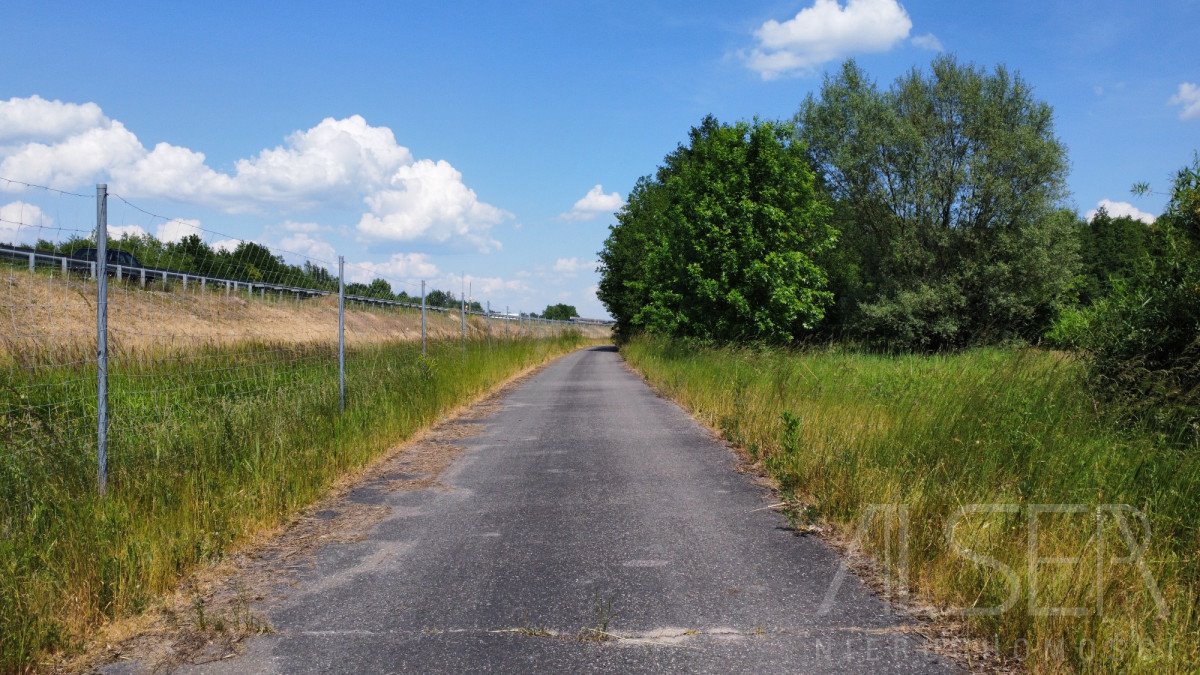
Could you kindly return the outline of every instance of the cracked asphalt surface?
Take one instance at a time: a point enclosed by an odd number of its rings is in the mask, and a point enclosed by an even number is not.
[[[841,560],[820,540],[789,531],[784,517],[767,509],[772,495],[736,470],[735,456],[672,402],[657,397],[610,348],[592,348],[563,357],[503,397],[500,410],[484,420],[484,432],[461,442],[467,451],[440,477],[442,485],[420,490],[361,495],[392,510],[361,542],[327,545],[286,596],[261,608],[277,632],[248,639],[240,656],[184,669],[207,672],[529,672],[533,671],[706,672],[954,672],[955,665],[922,649],[920,639],[904,631],[904,623],[852,575],[839,588],[829,611],[820,610]]]

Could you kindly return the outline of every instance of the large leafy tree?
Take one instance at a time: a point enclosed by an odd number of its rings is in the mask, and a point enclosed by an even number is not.
[[[827,277],[814,258],[833,244],[836,232],[828,225],[829,210],[818,194],[802,143],[796,141],[792,125],[758,121],[724,125],[709,115],[689,133],[689,142],[667,156],[654,177],[641,179],[634,188],[600,254],[602,278],[598,295],[618,322],[618,333],[640,330],[672,335],[728,340],[744,339],[786,343],[819,323],[831,294],[824,289]]]
[[[562,303],[552,305],[548,305],[542,315],[543,318],[562,321],[566,321],[579,316],[578,312],[575,306]]]
[[[1035,98],[1026,82],[1002,68],[989,72],[941,56],[927,73],[915,69],[882,91],[850,60],[838,74],[826,78],[818,96],[808,96],[797,116],[800,132],[835,204],[835,225],[842,233],[840,248],[825,258],[838,299],[831,328],[905,348],[936,349],[1007,338],[1040,336],[1060,307],[1070,303],[1077,287],[1078,241],[1074,218],[1060,211],[1067,165],[1065,150],[1054,134],[1051,107]]]

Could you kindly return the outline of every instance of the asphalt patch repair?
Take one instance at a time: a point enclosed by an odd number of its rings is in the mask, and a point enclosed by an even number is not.
[[[320,499],[298,513],[280,527],[256,536],[216,563],[199,568],[183,581],[174,593],[140,615],[105,625],[80,655],[45,665],[50,673],[88,672],[103,669],[107,672],[166,672],[185,665],[196,665],[233,658],[242,653],[244,641],[251,636],[274,633],[273,627],[254,606],[283,599],[296,587],[300,574],[312,568],[317,553],[326,546],[364,541],[372,528],[393,513],[393,508],[385,505],[384,494],[405,491],[446,488],[437,479],[464,452],[458,442],[483,432],[483,421],[500,409],[503,396],[547,364],[520,373],[477,401],[458,409],[433,427],[392,448],[366,468],[342,478]]]

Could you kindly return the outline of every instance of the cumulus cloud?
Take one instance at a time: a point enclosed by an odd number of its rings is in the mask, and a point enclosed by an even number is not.
[[[425,253],[399,253],[391,256],[388,260],[381,262],[367,262],[355,264],[347,267],[347,277],[356,282],[366,283],[377,277],[381,277],[393,282],[401,282],[414,286],[419,294],[419,283],[422,279],[431,280],[442,273]],[[408,288],[410,293],[414,292],[414,288]]]
[[[443,243],[455,238],[468,242],[482,251],[497,250],[500,245],[486,233],[491,227],[513,216],[507,212],[478,200],[476,193],[463,183],[461,173],[444,161],[420,160],[411,165],[400,167],[391,178],[390,186],[368,195],[365,200],[370,212],[363,215],[357,227],[362,234],[372,238],[396,241],[412,241],[421,240]]]
[[[68,190],[89,182],[113,169],[137,161],[145,152],[138,139],[119,122],[111,123],[85,130],[60,141],[48,143],[32,141],[16,147],[6,153],[0,164],[0,175],[13,179]]]
[[[1186,82],[1180,84],[1177,92],[1169,101],[1169,105],[1177,105],[1181,107],[1179,115],[1180,119],[1185,120],[1200,119],[1200,86],[1194,83]]]
[[[217,173],[207,165],[205,154],[190,149],[161,143],[134,163],[113,168],[113,176],[119,188],[127,186],[141,195],[182,199],[238,211],[265,205],[305,208],[329,200],[354,200],[364,188],[384,185],[396,170],[414,161],[408,149],[397,144],[391,129],[371,126],[360,115],[338,120],[327,118],[311,129],[290,134],[283,145],[260,151],[256,157],[237,160],[232,174]]]
[[[923,49],[940,52],[945,50],[940,40],[933,33],[928,33],[923,35],[913,37],[910,42],[914,46]]]
[[[624,200],[618,192],[605,193],[601,184],[595,184],[583,197],[576,201],[571,209],[558,217],[563,221],[585,221],[594,219],[599,216],[613,213],[621,208],[624,204]]]
[[[570,276],[574,276],[583,271],[589,271],[596,266],[596,262],[592,260],[581,260],[575,256],[570,258],[558,258],[553,266],[553,271],[559,274]]]
[[[223,239],[210,243],[210,248],[215,251],[232,252],[236,250],[243,240],[237,239]]]
[[[191,219],[175,219],[161,224],[157,227],[156,238],[164,243],[171,242],[177,242],[188,236],[193,235],[202,236],[199,220]]]
[[[1086,214],[1086,218],[1090,223],[1098,213],[1100,209],[1104,209],[1110,217],[1127,217],[1141,221],[1147,224],[1151,224],[1155,222],[1156,218],[1153,214],[1141,211],[1129,202],[1119,202],[1106,199],[1102,199],[1098,204],[1096,209],[1089,210]]]
[[[913,22],[897,0],[848,0],[844,7],[836,0],[815,0],[813,6],[803,9],[792,18],[783,22],[768,20],[755,31],[756,46],[743,56],[747,66],[765,79],[772,79],[786,74],[811,72],[822,64],[858,53],[870,53],[887,51],[908,37]]]
[[[164,198],[236,212],[272,210],[294,211],[339,205],[364,210],[358,232],[372,238],[397,241],[464,242],[486,252],[500,246],[489,234],[490,228],[512,217],[508,212],[484,202],[463,181],[462,175],[445,160],[415,159],[387,127],[372,126],[358,114],[342,119],[326,118],[312,128],[290,134],[282,144],[236,161],[231,172],[214,171],[203,152],[162,142],[149,149],[117,120],[109,120],[95,103],[75,104],[47,101],[35,96],[0,103],[0,176],[66,190],[107,178],[112,192],[134,197]]]
[[[333,245],[302,231],[283,238],[280,242],[280,246],[287,251],[312,259],[319,263],[331,263],[336,259],[337,255]]]
[[[103,114],[101,108],[94,103],[76,104],[57,100],[47,101],[36,94],[28,98],[12,98],[6,101],[0,101],[0,145],[16,141],[34,141],[51,142],[61,140],[90,129],[104,127],[110,122]]]
[[[505,279],[501,277],[475,277],[467,274],[466,281],[470,288],[470,295],[477,300],[485,300],[490,296],[507,293],[525,293],[531,290],[530,286],[524,281],[517,279]],[[457,279],[446,279],[446,287],[450,288]]]
[[[134,224],[124,225],[110,225],[106,226],[109,237],[119,239],[126,236],[141,237],[148,236],[148,232],[139,225]]]
[[[29,244],[34,242],[39,238],[47,238],[46,228],[53,228],[54,220],[36,205],[20,201],[14,201],[0,207],[0,243],[15,244]]]

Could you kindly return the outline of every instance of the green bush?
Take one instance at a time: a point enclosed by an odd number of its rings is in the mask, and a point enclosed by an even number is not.
[[[1122,401],[1130,412],[1156,420],[1169,435],[1183,434],[1184,440],[1200,436],[1200,155],[1191,167],[1179,171],[1167,213],[1157,222],[1157,252],[1145,272],[1114,284],[1111,292],[1075,319],[1060,318],[1060,323],[1077,322],[1075,342],[1090,354],[1092,378],[1108,396]]]

